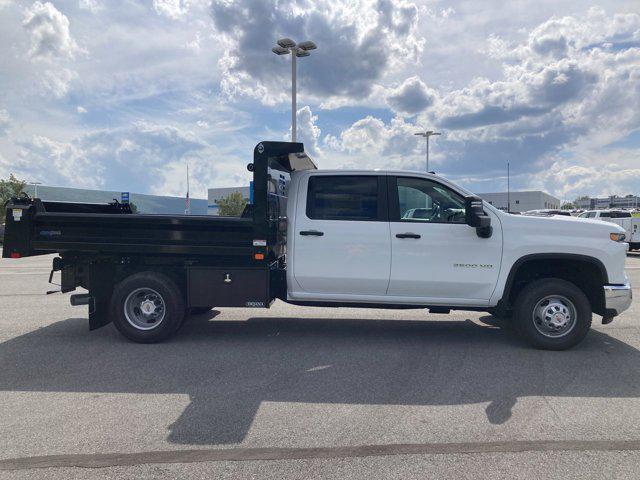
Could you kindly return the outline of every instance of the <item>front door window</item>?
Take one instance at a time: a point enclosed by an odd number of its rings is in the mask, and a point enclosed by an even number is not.
[[[397,177],[397,194],[399,209],[399,220],[437,223],[465,223],[465,202],[461,196],[437,183],[428,179],[404,177]]]

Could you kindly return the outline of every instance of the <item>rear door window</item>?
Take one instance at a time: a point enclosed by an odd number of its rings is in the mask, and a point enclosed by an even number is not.
[[[308,218],[320,220],[335,220],[372,221],[383,220],[385,216],[382,195],[385,191],[378,176],[351,175],[332,175],[330,176],[312,176],[309,180],[308,187],[306,213]]]

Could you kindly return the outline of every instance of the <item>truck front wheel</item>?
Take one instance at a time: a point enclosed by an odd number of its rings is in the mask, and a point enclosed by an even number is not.
[[[584,293],[574,284],[564,280],[555,278],[548,278],[535,281],[526,286],[519,294],[514,306],[514,323],[520,334],[531,344],[537,348],[551,350],[564,350],[572,347],[579,343],[586,335],[591,325],[592,315],[590,303]]]
[[[124,336],[133,341],[140,343],[153,343],[163,341],[175,333],[183,322],[185,311],[184,300],[180,290],[174,282],[167,276],[156,272],[141,272],[128,277],[115,286],[111,302],[111,316],[116,327]]]

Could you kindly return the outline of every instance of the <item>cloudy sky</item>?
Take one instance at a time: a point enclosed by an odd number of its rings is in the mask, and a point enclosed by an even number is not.
[[[12,172],[23,178],[53,185],[176,195],[185,194],[185,163],[190,163],[193,197],[206,197],[206,187],[246,185],[253,146],[261,140],[284,140],[290,135],[290,69],[288,57],[277,57],[269,51],[277,38],[312,39],[319,49],[299,62],[298,135],[322,168],[424,168],[424,142],[412,134],[419,129],[437,129],[444,134],[432,142],[431,168],[479,193],[506,189],[506,162],[511,163],[513,189],[542,189],[568,200],[583,194],[640,194],[640,5],[637,0],[595,2],[556,0],[515,1],[321,0],[105,0],[31,1],[0,0],[0,178]]]

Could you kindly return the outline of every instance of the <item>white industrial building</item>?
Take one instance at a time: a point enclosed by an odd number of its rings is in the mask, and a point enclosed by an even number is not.
[[[607,197],[593,198],[595,197],[584,197],[580,198],[574,202],[577,208],[587,210],[617,208],[625,208],[627,209],[640,208],[640,197],[632,194],[622,197],[615,195]]]
[[[513,191],[508,194],[507,192],[481,193],[478,194],[480,197],[492,205],[501,210],[507,211],[510,198],[510,212],[525,212],[530,210],[549,209],[559,209],[561,205],[561,200],[543,191]]]
[[[219,206],[217,202],[221,199],[226,197],[232,193],[237,192],[241,193],[244,198],[248,200],[250,199],[250,186],[240,186],[238,187],[214,188],[208,189],[208,204],[207,211],[208,215],[219,215]]]

